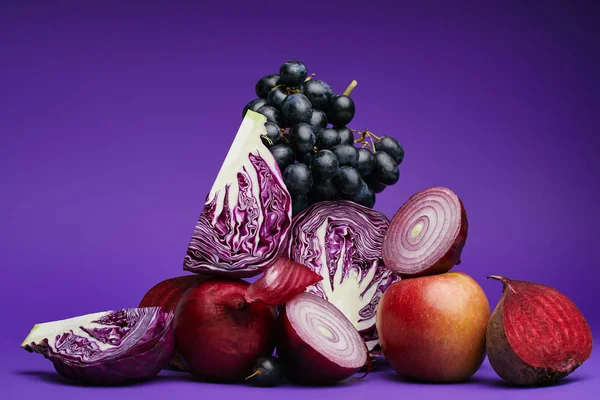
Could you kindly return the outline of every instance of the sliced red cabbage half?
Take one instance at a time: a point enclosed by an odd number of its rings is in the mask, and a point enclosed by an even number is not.
[[[376,309],[385,290],[393,283],[399,279],[395,274],[384,266],[381,256],[382,244],[390,220],[382,213],[350,201],[341,200],[315,203],[297,215],[292,224],[287,251],[291,259],[308,267],[323,276],[323,280],[308,287],[306,291],[327,300],[338,308],[354,325],[365,341],[369,350],[375,349],[378,344],[376,329]]]

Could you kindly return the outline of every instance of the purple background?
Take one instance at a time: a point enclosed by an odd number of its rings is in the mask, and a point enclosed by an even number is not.
[[[598,119],[600,108],[599,8],[590,2],[420,2],[421,6],[383,2],[290,2],[276,1],[228,2],[192,6],[184,2],[98,2],[39,2],[0,3],[0,222],[0,298],[4,308],[0,338],[2,347],[1,388],[12,400],[44,394],[47,398],[98,398],[110,393],[111,399],[175,395],[264,396],[263,390],[195,383],[175,374],[162,374],[159,380],[138,387],[95,389],[66,385],[55,378],[50,362],[21,350],[18,346],[34,323],[109,309],[136,306],[147,289],[162,279],[182,274],[182,259],[203,202],[238,127],[242,106],[254,97],[254,84],[261,75],[276,72],[283,60],[299,59],[340,92],[354,78],[360,83],[353,95],[358,108],[352,127],[398,138],[407,150],[399,184],[379,195],[376,208],[391,216],[412,193],[434,184],[452,187],[464,200],[471,228],[460,267],[481,283],[493,307],[500,296],[501,285],[483,278],[494,273],[551,285],[573,298],[597,333],[600,329],[597,295],[599,262],[596,253],[600,218],[595,207],[600,186]],[[504,387],[486,362],[471,383],[460,386],[402,384],[390,370],[332,389],[282,388],[267,393],[297,398],[308,395],[358,397],[386,394],[430,397],[477,394],[523,398],[536,394],[549,398],[593,398],[600,392],[600,354],[596,354],[559,387],[518,391]]]

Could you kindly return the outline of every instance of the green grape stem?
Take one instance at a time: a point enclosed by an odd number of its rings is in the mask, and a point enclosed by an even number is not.
[[[349,129],[353,132],[358,132],[360,136],[360,138],[354,141],[356,142],[353,143],[363,143],[362,148],[369,147],[369,148],[374,154],[376,151],[375,146],[375,142],[381,140],[380,138],[367,129],[361,132],[351,129]]]
[[[272,140],[267,136],[265,135],[261,135],[261,138],[265,139],[272,147],[273,143]]]
[[[345,90],[343,93],[343,95],[348,96],[350,96],[352,92],[358,84],[356,80],[353,80]]]
[[[252,378],[258,375],[260,375],[260,370],[256,370],[254,373],[245,378],[245,380],[251,379]]]

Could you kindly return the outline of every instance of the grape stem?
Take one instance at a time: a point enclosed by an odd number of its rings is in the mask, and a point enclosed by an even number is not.
[[[265,135],[261,135],[261,138],[265,139],[269,144],[271,147],[273,144],[273,143],[271,139],[267,136]]]
[[[343,95],[348,96],[350,96],[352,92],[358,84],[356,80],[353,80],[346,89],[343,93]]]
[[[313,79],[315,75],[315,73],[313,73],[307,77],[304,82],[305,82],[309,81]]]
[[[381,140],[381,138],[377,136],[367,129],[366,131],[365,129],[366,134],[370,136],[376,140],[379,141]]]
[[[251,379],[252,378],[258,375],[260,375],[260,370],[256,370],[254,373],[245,378],[245,380]]]
[[[375,153],[376,151],[375,146],[375,142],[381,140],[380,138],[367,129],[366,128],[363,132],[359,132],[351,129],[352,132],[358,132],[360,136],[360,138],[356,140],[355,139],[355,143],[363,143],[362,148],[369,147],[372,152]]]
[[[270,90],[272,91],[276,89],[281,87],[285,88],[286,91],[288,95],[292,93],[299,93],[301,89],[297,88],[291,88],[284,84],[280,84],[275,86]]]

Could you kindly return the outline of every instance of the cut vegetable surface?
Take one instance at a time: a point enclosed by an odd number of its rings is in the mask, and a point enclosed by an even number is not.
[[[191,272],[240,277],[249,277],[257,275],[273,263],[285,238],[291,222],[291,197],[284,184],[281,173],[273,156],[260,137],[266,134],[265,117],[252,111],[248,111],[241,125],[211,190],[195,228],[184,261],[184,269]]]
[[[270,305],[281,305],[285,303],[306,290],[306,288],[322,280],[322,276],[316,273],[309,268],[286,257],[280,257],[260,278],[250,285],[246,292],[245,297],[248,302],[261,301]]]
[[[53,363],[58,373],[67,378],[97,385],[111,385],[153,378],[164,368],[173,357],[175,350],[173,332],[173,312],[164,312],[158,307],[147,307],[95,313],[59,321],[36,324],[21,345],[25,350],[42,354]]]
[[[408,200],[393,217],[383,243],[382,253],[385,266],[402,277],[411,277],[437,274],[446,272],[456,265],[460,264],[462,251],[467,239],[468,225],[466,211],[459,197],[450,189],[443,187],[432,187],[414,194]]]
[[[536,385],[556,383],[573,372],[591,356],[593,338],[590,327],[578,308],[568,297],[555,289],[547,286],[530,282],[509,279],[501,276],[487,277],[501,281],[504,285],[502,297],[498,303],[487,325],[486,345],[489,361],[496,373],[505,380],[516,385]]]
[[[325,201],[317,203],[306,209],[296,217],[292,225],[288,249],[289,258],[307,266],[322,276],[323,280],[308,288],[307,291],[327,300],[333,304],[350,320],[366,341],[369,349],[374,349],[378,343],[375,326],[376,320],[376,309],[383,292],[399,278],[385,267],[381,259],[382,242],[390,221],[384,214],[350,201]]]
[[[339,382],[349,377],[368,363],[368,351],[360,335],[349,320],[334,306],[325,300],[309,293],[302,293],[286,304],[279,317],[279,327],[277,339],[277,353],[284,366],[284,373],[289,380],[297,384],[310,385],[327,385]]]

